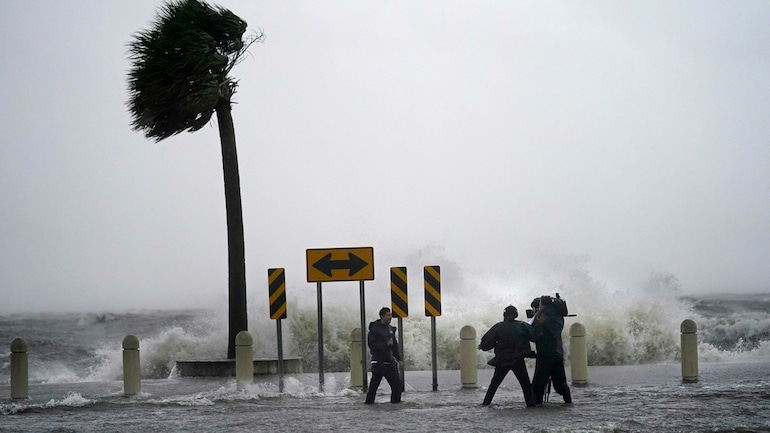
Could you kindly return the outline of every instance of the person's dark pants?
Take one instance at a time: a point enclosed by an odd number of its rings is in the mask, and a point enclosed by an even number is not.
[[[533,378],[532,385],[536,404],[542,404],[544,399],[545,391],[549,378],[551,379],[552,387],[558,394],[562,395],[567,403],[571,403],[571,396],[570,389],[566,382],[566,378],[563,357],[558,355],[550,356],[542,356],[538,355],[536,362],[536,366]]]
[[[509,371],[513,371],[520,384],[527,406],[534,406],[532,388],[526,367],[524,359],[517,359],[512,364],[500,365],[496,366],[494,374],[484,399],[483,405],[489,405],[495,394],[497,389],[502,382]]]
[[[401,392],[402,386],[397,363],[386,363],[378,362],[371,364],[372,377],[369,385],[365,403],[369,404],[374,403],[377,390],[383,377],[386,379],[391,389],[391,403],[399,403],[401,400]]]

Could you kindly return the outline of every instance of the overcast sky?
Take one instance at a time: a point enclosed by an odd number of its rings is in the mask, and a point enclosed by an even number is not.
[[[580,257],[595,278],[608,284],[633,285],[646,274],[667,273],[676,276],[684,292],[770,292],[770,2],[763,1],[291,1],[220,1],[266,37],[232,73],[241,81],[234,108],[244,209],[249,301],[263,302],[268,267],[285,267],[291,284],[315,288],[305,281],[305,249],[373,246],[377,285],[386,289],[389,270],[426,249],[474,274],[509,275],[544,257]],[[0,1],[0,312],[205,306],[227,297],[227,248],[221,158],[216,124],[157,143],[131,130],[126,105],[127,42],[154,19],[160,2],[132,0]],[[420,269],[410,269],[410,284],[419,285]]]

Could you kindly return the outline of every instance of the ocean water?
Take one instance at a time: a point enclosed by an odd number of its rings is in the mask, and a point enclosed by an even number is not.
[[[490,355],[480,351],[478,388],[462,389],[459,371],[459,328],[467,324],[475,327],[479,335],[499,319],[503,307],[509,302],[524,310],[532,295],[524,293],[510,300],[485,297],[475,302],[446,296],[443,316],[437,318],[438,366],[438,390],[433,392],[430,359],[430,329],[426,317],[411,316],[403,321],[406,362],[406,390],[403,404],[389,405],[387,383],[381,386],[376,406],[364,406],[361,390],[349,386],[349,332],[358,325],[358,312],[342,303],[325,305],[325,330],[325,387],[318,387],[316,308],[292,304],[285,328],[284,355],[305,358],[305,374],[287,375],[282,393],[276,376],[258,376],[253,384],[239,389],[231,378],[181,378],[175,373],[174,360],[222,358],[226,352],[226,316],[219,310],[151,311],[0,315],[0,432],[180,431],[410,431],[571,432],[770,432],[770,294],[683,296],[661,289],[656,296],[600,293],[605,302],[597,303],[588,287],[584,292],[562,293],[576,317],[567,319],[565,338],[570,324],[578,321],[586,326],[589,358],[588,386],[573,388],[573,404],[566,406],[555,392],[545,406],[527,409],[514,376],[505,379],[490,408],[480,405],[493,370],[483,368]],[[685,317],[698,323],[700,375],[698,383],[682,384],[679,357],[679,325]],[[20,336],[29,344],[30,399],[10,400],[10,342]],[[122,339],[130,333],[139,337],[142,367],[142,393],[126,398],[122,392]],[[260,311],[250,311],[250,328],[256,339],[256,357],[275,357],[274,321],[259,319]],[[373,317],[380,304],[376,304],[366,316]]]

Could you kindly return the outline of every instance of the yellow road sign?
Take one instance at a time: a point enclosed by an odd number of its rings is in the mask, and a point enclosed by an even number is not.
[[[269,294],[270,318],[275,320],[287,318],[287,310],[286,289],[285,272],[285,268],[273,268],[268,270],[268,286]]]
[[[359,247],[353,248],[306,249],[307,277],[308,282],[355,281],[374,280],[374,272],[373,247]]]
[[[391,267],[391,309],[394,317],[399,318],[404,318],[408,317],[408,302],[407,279],[407,267]]]
[[[441,316],[441,289],[440,266],[424,266],[425,308],[425,316]]]

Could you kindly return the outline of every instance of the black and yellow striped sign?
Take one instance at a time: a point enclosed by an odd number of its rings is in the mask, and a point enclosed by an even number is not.
[[[404,318],[408,317],[408,303],[407,280],[407,267],[390,267],[391,283],[391,308],[393,317],[400,318]]]
[[[284,268],[276,268],[274,269],[268,269],[269,298],[270,312],[270,318],[275,320],[287,318],[286,293],[285,272]]]
[[[440,273],[440,266],[425,266],[424,269],[425,305],[425,316],[441,316],[441,292],[440,288],[441,284]]]

